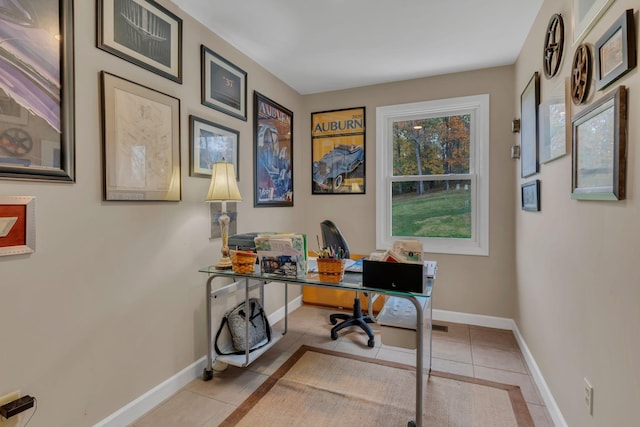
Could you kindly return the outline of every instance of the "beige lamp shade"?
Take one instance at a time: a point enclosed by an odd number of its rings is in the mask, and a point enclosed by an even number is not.
[[[224,162],[218,162],[213,165],[211,184],[205,201],[242,201],[235,175],[235,169],[232,163]]]

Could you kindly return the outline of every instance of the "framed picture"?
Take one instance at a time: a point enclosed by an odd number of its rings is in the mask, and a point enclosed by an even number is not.
[[[521,202],[522,210],[529,211],[540,211],[540,180],[535,180],[528,182],[521,185]]]
[[[636,66],[636,38],[635,34],[633,10],[628,8],[620,17],[595,44],[596,60],[596,88],[599,90],[606,87],[621,77]]]
[[[97,16],[98,40],[97,47],[112,54],[162,76],[182,84],[182,19],[172,13],[153,0],[98,0]]]
[[[578,114],[572,121],[573,137],[572,160],[572,199],[609,200],[621,200],[625,198],[627,127],[627,92],[625,86],[620,86],[596,102],[588,109]]]
[[[35,198],[27,196],[0,196],[0,256],[26,254],[35,252]]]
[[[102,71],[103,108],[104,188],[104,200],[136,200],[179,201],[181,196],[180,149],[180,103],[178,99]]]
[[[73,0],[44,0],[30,3],[28,14],[10,1],[8,13],[0,13],[0,27],[2,31],[2,47],[0,51],[0,73],[3,77],[0,86],[0,178],[71,182],[75,181],[74,65],[73,50]],[[58,39],[52,38],[51,33],[60,34]]]
[[[312,194],[365,194],[365,107],[359,107],[337,110],[311,113],[312,163]]]
[[[214,163],[222,161],[226,161],[233,164],[236,172],[236,179],[239,179],[238,149],[239,131],[217,124],[192,115],[190,117],[190,176],[211,178]]]
[[[565,118],[570,117],[570,104],[569,100],[570,82],[567,80],[563,80],[555,86],[549,98],[540,104],[539,109],[540,123],[539,136],[540,136],[539,153],[540,163],[546,163],[561,157],[567,154],[567,145],[571,138],[571,125]]]
[[[247,120],[246,106],[247,98],[247,73],[226,60],[203,45],[201,47],[201,99],[202,104],[243,120]]]
[[[575,46],[581,42],[591,29],[598,21],[615,0],[572,0],[573,34],[573,44]]]
[[[263,207],[293,206],[293,112],[255,91],[254,92],[254,207]]]
[[[521,95],[521,177],[527,177],[535,174],[539,172],[538,151],[538,107],[540,99],[540,82],[539,73],[535,72]]]

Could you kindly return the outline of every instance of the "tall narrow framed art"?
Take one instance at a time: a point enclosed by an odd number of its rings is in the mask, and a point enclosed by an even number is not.
[[[254,207],[270,207],[293,206],[293,112],[261,94],[254,91]]]
[[[3,77],[0,83],[0,178],[75,182],[75,150],[73,42],[73,0],[42,0],[37,2],[29,2],[29,8],[12,6],[13,2],[9,2],[10,13],[0,14],[0,73]]]
[[[521,95],[521,177],[524,178],[535,174],[539,171],[538,150],[538,140],[539,136],[538,119],[538,106],[540,102],[540,82],[539,73],[535,72],[525,88]]]

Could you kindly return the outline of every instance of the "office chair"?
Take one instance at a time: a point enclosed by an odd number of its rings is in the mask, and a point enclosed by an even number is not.
[[[369,347],[373,348],[375,343],[373,329],[367,324],[375,322],[370,316],[363,315],[361,307],[361,302],[356,291],[353,308],[353,314],[340,313],[330,314],[330,321],[332,325],[336,325],[331,330],[331,339],[335,341],[338,337],[338,331],[349,326],[358,326],[366,332],[369,338],[367,343]],[[333,248],[336,252],[340,247],[344,252],[345,258],[349,258],[350,254],[347,242],[337,226],[331,220],[326,220],[321,223],[321,230],[324,248]],[[338,319],[343,321],[337,325]]]

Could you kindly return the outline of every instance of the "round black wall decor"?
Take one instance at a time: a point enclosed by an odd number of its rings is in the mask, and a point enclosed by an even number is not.
[[[549,21],[545,38],[543,57],[545,78],[549,79],[553,77],[558,73],[562,59],[564,44],[564,24],[562,16],[559,14],[554,14]]]
[[[573,58],[572,67],[571,95],[573,103],[577,105],[585,103],[588,97],[591,84],[592,74],[592,58],[591,51],[588,45],[584,44],[580,44],[577,48]]]

